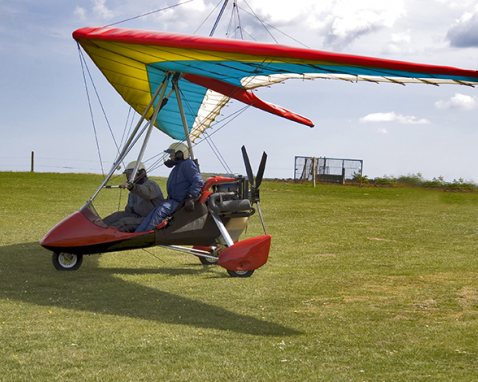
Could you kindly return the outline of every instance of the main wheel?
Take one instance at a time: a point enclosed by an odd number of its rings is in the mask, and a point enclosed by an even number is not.
[[[209,257],[203,257],[199,256],[199,261],[200,259],[201,264],[206,265],[213,265],[217,263],[218,259],[213,259]]]
[[[250,277],[254,272],[254,270],[244,271],[237,271],[227,270],[228,274],[232,277],[239,277],[243,278]]]
[[[54,266],[57,270],[64,271],[73,271],[79,269],[82,263],[83,255],[79,254],[58,253],[54,252],[52,256],[52,261]]]
[[[194,246],[193,249],[197,249],[205,251],[208,251],[210,256],[215,257],[214,259],[209,257],[196,256],[198,257],[201,264],[206,265],[212,265],[216,264],[218,260],[218,256],[219,252],[217,247],[213,246],[212,247]]]

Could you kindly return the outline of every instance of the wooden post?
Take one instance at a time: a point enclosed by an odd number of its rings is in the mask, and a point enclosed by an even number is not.
[[[32,172],[33,174],[34,170],[34,151],[32,151],[31,154],[31,168],[30,172]]]

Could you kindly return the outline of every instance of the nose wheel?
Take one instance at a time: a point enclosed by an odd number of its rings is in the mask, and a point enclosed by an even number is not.
[[[250,277],[254,272],[254,270],[244,271],[237,271],[227,270],[227,273],[232,277],[239,277],[243,278]]]
[[[73,271],[79,269],[82,263],[83,259],[83,255],[79,254],[60,253],[54,252],[52,255],[52,262],[55,268],[60,271]]]

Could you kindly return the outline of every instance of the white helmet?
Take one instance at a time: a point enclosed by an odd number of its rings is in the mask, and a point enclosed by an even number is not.
[[[182,152],[183,159],[188,159],[189,157],[189,151],[188,146],[181,142],[176,142],[172,144],[171,144],[167,150],[164,151],[169,154],[173,154],[176,156],[178,152]]]
[[[124,171],[124,173],[128,172],[129,171],[133,171],[137,164],[137,161],[131,161],[126,167]],[[141,161],[139,164],[138,171],[141,170],[145,170],[145,167],[143,163]]]

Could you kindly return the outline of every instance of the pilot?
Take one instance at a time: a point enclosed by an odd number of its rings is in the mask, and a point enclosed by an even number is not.
[[[120,188],[129,190],[128,200],[124,211],[118,211],[106,217],[103,221],[109,226],[115,227],[124,232],[134,232],[135,230],[142,221],[155,207],[159,206],[164,199],[162,191],[159,185],[155,182],[147,177],[147,173],[144,164],[140,162],[136,176],[132,182],[129,180],[137,162],[132,160],[126,167],[124,171],[127,181],[120,185]]]
[[[168,198],[165,200],[146,217],[136,230],[136,232],[148,231],[153,229],[167,217],[171,215],[176,209],[184,204],[187,209],[193,209],[195,200],[200,196],[204,183],[197,165],[190,157],[188,147],[183,143],[177,142],[170,145],[165,152],[170,155],[169,159],[164,162],[166,166],[172,169],[167,181],[167,186]]]

